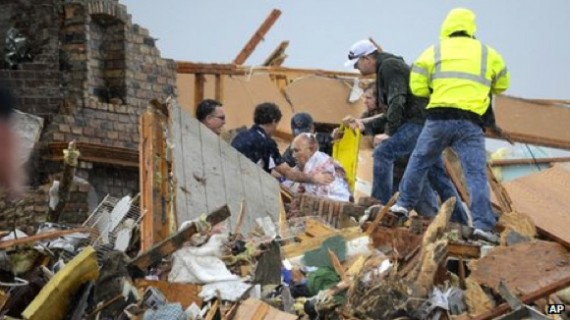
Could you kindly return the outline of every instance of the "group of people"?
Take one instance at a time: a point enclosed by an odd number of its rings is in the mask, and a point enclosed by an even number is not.
[[[374,137],[374,154],[372,196],[382,203],[386,204],[396,190],[400,190],[399,198],[389,211],[406,219],[412,209],[425,216],[437,214],[438,204],[437,194],[442,202],[452,197],[458,199],[451,220],[467,224],[466,206],[461,202],[457,191],[444,171],[442,151],[449,146],[458,154],[465,175],[471,200],[469,207],[473,222],[475,236],[493,242],[498,239],[494,233],[496,218],[492,210],[486,175],[486,158],[484,132],[486,126],[494,127],[491,103],[492,95],[505,91],[509,85],[509,74],[499,53],[475,38],[476,26],[474,13],[466,8],[452,9],[442,24],[439,43],[428,47],[410,67],[401,57],[381,50],[368,40],[357,41],[351,48],[345,65],[359,70],[362,75],[376,75],[376,81],[364,91],[364,103],[367,109],[360,119],[346,116],[343,123]],[[284,155],[280,154],[275,141],[271,138],[282,116],[278,106],[272,103],[262,103],[255,108],[254,125],[248,130],[237,135],[231,145],[267,172],[276,172],[287,180],[300,183],[299,190],[344,201],[350,198],[344,170],[330,156],[336,131],[332,135],[315,132],[312,117],[305,113],[295,114],[291,122],[294,140]],[[197,118],[217,134],[225,122],[222,105],[214,100],[205,100],[197,108]]]

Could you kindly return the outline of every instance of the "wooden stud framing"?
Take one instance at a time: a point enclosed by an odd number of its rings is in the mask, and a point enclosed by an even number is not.
[[[168,163],[166,157],[167,150],[166,141],[164,134],[164,129],[166,126],[166,117],[163,115],[153,110],[148,110],[141,116],[140,127],[140,177],[141,199],[141,209],[144,214],[141,225],[141,250],[145,251],[157,243],[167,238],[169,234],[171,224],[169,211],[171,200],[171,194],[168,181]]]
[[[196,73],[195,76],[194,98],[194,106],[196,106],[204,99],[205,81],[205,75],[201,73]]]

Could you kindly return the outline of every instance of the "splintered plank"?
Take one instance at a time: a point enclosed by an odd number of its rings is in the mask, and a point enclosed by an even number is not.
[[[167,239],[157,244],[150,249],[131,260],[130,265],[138,267],[141,271],[146,271],[146,268],[160,261],[165,257],[171,254],[184,245],[184,242],[188,241],[192,236],[198,232],[196,225],[193,223],[174,234]],[[223,206],[209,214],[205,220],[213,226],[227,219],[231,215],[227,206]]]
[[[277,9],[273,9],[272,11],[250,39],[234,60],[235,65],[240,65],[244,63],[247,59],[253,52],[257,46],[263,39],[265,35],[270,29],[279,17],[281,15],[281,11]]]
[[[221,160],[220,141],[219,137],[205,126],[199,125],[201,144],[201,153],[205,180],[204,184],[206,195],[206,206],[208,211],[226,204],[226,197],[224,185],[225,184]]]
[[[197,218],[202,214],[208,213],[205,184],[207,180],[204,170],[203,160],[201,154],[201,142],[199,125],[201,125],[196,119],[191,117],[183,112],[181,129],[182,141],[181,145],[182,149],[182,159],[185,172],[185,181],[177,181],[179,188],[181,184],[185,191],[189,193],[187,200],[187,211],[183,211],[177,210],[178,226],[185,221]]]
[[[188,206],[190,202],[188,198],[190,197],[189,191],[186,187],[187,176],[185,162],[183,161],[184,157],[184,142],[182,132],[182,126],[183,112],[180,106],[176,104],[173,104],[170,111],[170,137],[173,148],[173,159],[172,170],[174,174],[175,196],[176,205],[175,203],[177,218],[177,224],[181,223],[181,218],[185,218],[184,213],[189,212],[190,208]]]
[[[471,275],[469,276],[480,284],[487,286],[498,292],[499,281],[504,280],[507,286],[512,290],[514,294],[521,296],[526,295],[555,282],[559,281],[570,274],[570,260],[568,256],[568,251],[561,245],[555,242],[539,241],[523,243],[508,247],[498,247],[486,256],[470,263]]]
[[[141,250],[145,250],[149,248],[154,244],[164,239],[169,235],[170,219],[168,214],[170,194],[168,180],[168,164],[166,158],[166,146],[164,132],[166,121],[165,117],[157,112],[152,110],[148,110],[141,116],[140,123],[140,132],[141,136],[140,143],[140,165],[141,209],[146,213],[143,217],[141,225]]]
[[[247,208],[248,204],[245,199],[245,193],[241,174],[240,173],[239,157],[240,155],[238,151],[229,145],[222,141],[220,143],[222,162],[222,169],[224,177],[224,186],[226,197],[226,201],[232,215],[229,221],[229,227],[233,230],[237,222],[242,200],[243,199]]]

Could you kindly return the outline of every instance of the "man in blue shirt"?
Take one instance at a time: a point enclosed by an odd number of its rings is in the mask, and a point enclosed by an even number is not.
[[[239,133],[234,139],[231,144],[237,150],[269,173],[274,170],[286,178],[293,181],[326,185],[332,182],[334,178],[331,173],[320,172],[313,175],[309,175],[289,166],[282,157],[276,143],[271,136],[276,130],[278,124],[282,117],[281,112],[277,104],[267,102],[257,105],[254,112],[254,124],[249,130]]]

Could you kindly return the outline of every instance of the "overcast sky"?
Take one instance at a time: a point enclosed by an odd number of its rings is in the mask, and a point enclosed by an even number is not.
[[[205,1],[185,0],[121,0],[128,8],[133,17],[133,21],[150,30],[151,36],[159,39],[157,43],[163,57],[186,61],[227,63],[232,61],[273,8],[280,9],[283,13],[245,64],[250,65],[261,64],[283,39],[290,41],[284,66],[348,71],[342,66],[352,42],[372,36],[387,51],[402,55],[410,64],[428,46],[437,41],[441,23],[451,8],[463,6],[476,12],[478,26],[477,37],[500,52],[503,56],[511,73],[511,86],[507,94],[529,98],[570,99],[570,0],[476,0],[466,1],[404,0],[390,1],[368,0],[289,0],[285,1],[253,0],[209,0]]]

